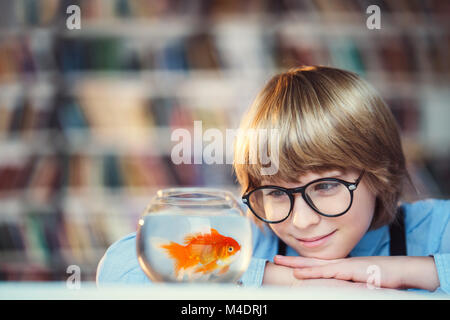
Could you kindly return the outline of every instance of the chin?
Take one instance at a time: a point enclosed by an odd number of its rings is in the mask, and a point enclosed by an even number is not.
[[[341,250],[338,250],[334,248],[330,247],[325,249],[316,251],[317,252],[311,251],[307,251],[303,250],[298,254],[303,257],[304,257],[320,259],[325,260],[330,260],[346,258],[348,256],[349,252]]]

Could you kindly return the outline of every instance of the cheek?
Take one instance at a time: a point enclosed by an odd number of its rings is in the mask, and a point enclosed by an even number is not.
[[[375,196],[366,189],[365,188],[361,188],[360,192],[355,192],[354,198],[352,206],[348,212],[341,217],[339,217],[339,224],[342,230],[346,232],[349,242],[356,242],[352,245],[356,245],[361,238],[367,231],[372,221],[374,215],[375,207]]]
[[[287,233],[287,224],[285,223],[279,223],[277,224],[271,224],[270,227],[272,230],[277,236],[283,240],[285,240],[285,237]]]

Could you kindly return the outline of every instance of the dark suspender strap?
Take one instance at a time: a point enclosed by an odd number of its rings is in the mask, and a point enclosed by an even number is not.
[[[403,256],[407,255],[406,238],[403,207],[399,206],[397,213],[397,219],[389,226],[390,238],[390,256],[399,256],[403,255]]]
[[[278,253],[276,254],[281,255],[285,256],[286,254],[286,245],[282,240],[278,238]]]

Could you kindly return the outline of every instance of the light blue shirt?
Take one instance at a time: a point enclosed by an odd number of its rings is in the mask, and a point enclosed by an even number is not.
[[[434,292],[450,294],[450,200],[429,199],[412,203],[401,204],[404,209],[407,250],[408,256],[433,256],[441,286]],[[131,233],[110,246],[99,264],[97,272],[97,281],[99,285],[110,283],[142,284],[151,282],[139,266],[136,251],[136,233]],[[253,257],[247,270],[240,280],[244,286],[261,286],[265,267],[267,261],[272,261],[278,250],[278,238],[266,225],[264,233],[252,223],[253,239]],[[367,232],[350,253],[351,257],[366,256],[389,256],[390,239],[388,225],[383,227]],[[288,246],[286,255],[298,256],[298,253]]]

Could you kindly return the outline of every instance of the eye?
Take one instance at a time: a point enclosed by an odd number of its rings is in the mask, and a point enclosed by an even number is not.
[[[234,250],[234,248],[230,246],[229,248],[228,246],[228,252],[233,252]]]
[[[286,193],[282,191],[278,190],[272,190],[266,194],[269,196],[274,197],[281,197],[286,195]]]
[[[338,187],[339,184],[337,183],[332,183],[328,182],[330,183],[320,183],[315,185],[314,188],[315,191],[330,191],[337,187]]]

